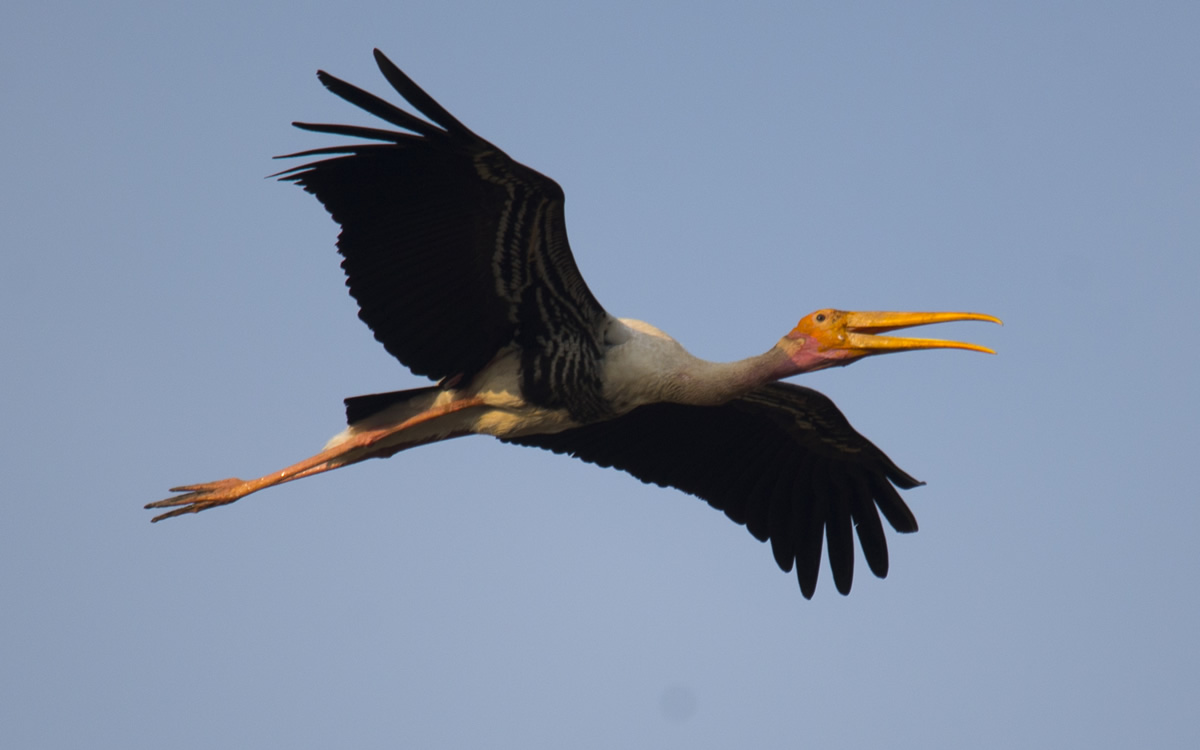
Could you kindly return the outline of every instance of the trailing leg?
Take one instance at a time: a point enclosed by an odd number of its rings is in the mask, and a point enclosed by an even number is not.
[[[470,433],[471,429],[464,429],[463,420],[452,419],[438,425],[437,420],[473,407],[484,406],[482,399],[473,398],[451,399],[437,406],[435,398],[417,413],[406,417],[399,415],[397,421],[359,430],[352,428],[323,451],[279,471],[251,480],[233,478],[175,487],[170,492],[183,493],[146,505],[147,509],[174,508],[153,518],[152,522],[232,503],[250,494],[268,487],[350,465],[370,458],[390,456],[405,449]],[[413,429],[409,441],[395,436]]]

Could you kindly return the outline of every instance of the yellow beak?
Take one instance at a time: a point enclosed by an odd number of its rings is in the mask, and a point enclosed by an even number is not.
[[[899,312],[821,310],[807,315],[792,332],[815,340],[820,351],[837,351],[854,358],[892,352],[946,348],[968,350],[994,354],[993,349],[975,344],[946,340],[878,335],[900,329],[937,323],[963,321],[982,321],[1003,324],[998,318],[985,314],[961,312]]]
[[[958,312],[858,312],[852,311],[843,313],[843,326],[845,334],[845,345],[850,348],[868,350],[872,353],[883,353],[887,351],[904,351],[941,348],[961,349],[995,354],[994,350],[980,345],[954,341],[934,339],[882,336],[877,335],[900,329],[937,323],[974,320],[1003,324],[998,318],[986,314]]]

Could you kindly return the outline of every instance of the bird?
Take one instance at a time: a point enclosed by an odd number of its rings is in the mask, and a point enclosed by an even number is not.
[[[886,353],[947,348],[994,353],[990,348],[963,342],[886,335],[899,329],[951,321],[1002,322],[993,316],[966,312],[870,312],[821,309],[807,315],[764,353],[734,362],[716,363],[696,358],[674,339],[648,323],[611,316],[587,288],[567,242],[563,191],[555,181],[516,160],[463,125],[377,49],[373,57],[384,78],[419,116],[321,70],[316,74],[326,90],[396,128],[293,122],[302,130],[358,140],[276,157],[314,159],[272,175],[314,195],[340,227],[337,243],[348,288],[362,319],[385,349],[412,372],[435,382],[425,387],[345,398],[346,427],[312,457],[251,481],[236,478],[174,487],[170,497],[144,507],[166,511],[156,521],[226,505],[265,488],[431,443],[467,435],[489,435],[507,443],[549,450],[699,497],[770,546],[777,565],[787,574],[794,569],[803,597],[813,598],[825,546],[835,587],[843,596],[852,590],[856,534],[868,568],[879,579],[889,574],[888,548],[880,514],[898,534],[917,531],[917,520],[897,491],[922,485],[855,430],[827,396],[783,379]]]

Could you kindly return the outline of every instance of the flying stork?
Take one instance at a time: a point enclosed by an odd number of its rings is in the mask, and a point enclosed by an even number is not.
[[[765,353],[732,363],[715,363],[696,358],[669,336],[646,322],[612,317],[586,287],[568,245],[561,187],[469,130],[376,49],[375,59],[384,77],[424,120],[321,70],[317,77],[329,91],[402,130],[295,122],[297,128],[370,141],[309,150],[279,158],[322,157],[276,175],[315,195],[342,228],[337,243],[350,292],[378,342],[413,372],[436,381],[431,387],[345,398],[347,427],[313,457],[253,480],[231,479],[174,487],[177,494],[145,507],[168,510],[153,521],[225,505],[265,488],[429,443],[471,434],[491,435],[505,442],[547,449],[698,496],[771,546],[776,562],[786,573],[795,567],[801,593],[813,597],[825,538],[835,587],[844,595],[852,588],[855,530],[868,566],[881,579],[888,573],[888,552],[879,511],[898,533],[915,532],[918,523],[896,490],[921,485],[854,429],[829,399],[810,388],[776,381],[879,354],[939,347],[992,352],[971,343],[880,335],[897,329],[947,321],[1001,321],[978,313],[851,312],[824,308],[806,316]]]

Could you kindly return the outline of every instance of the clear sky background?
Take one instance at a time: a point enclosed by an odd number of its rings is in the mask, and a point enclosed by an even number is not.
[[[1200,5],[1193,3],[584,3],[540,2],[74,3],[17,1],[0,10],[3,271],[0,275],[0,745],[7,748],[916,747],[1200,747],[1200,583],[1196,337],[1200,251]],[[318,67],[387,95],[369,51],[377,45],[471,128],[565,186],[571,242],[592,289],[612,313],[652,321],[704,358],[734,359],[763,351],[811,309],[969,309],[999,315],[1007,325],[955,324],[936,333],[994,346],[999,356],[940,351],[879,358],[800,380],[832,396],[854,424],[927,486],[906,493],[922,531],[891,539],[892,576],[880,582],[861,563],[851,597],[837,595],[825,569],[811,603],[751,535],[697,499],[575,461],[482,438],[453,441],[270,490],[230,507],[153,526],[142,507],[176,484],[266,473],[311,454],[342,427],[342,397],[421,385],[374,342],[343,287],[332,222],[311,195],[264,177],[283,166],[269,157],[338,141],[289,127],[292,120],[377,124],[318,85]]]

